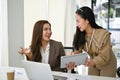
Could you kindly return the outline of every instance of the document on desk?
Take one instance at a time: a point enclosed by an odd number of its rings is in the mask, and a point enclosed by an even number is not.
[[[87,58],[87,53],[78,53],[80,54],[76,54],[67,56],[62,56],[61,59],[61,68],[65,68],[66,67],[66,63],[67,64],[70,62],[75,62],[75,65],[85,64],[86,56]]]

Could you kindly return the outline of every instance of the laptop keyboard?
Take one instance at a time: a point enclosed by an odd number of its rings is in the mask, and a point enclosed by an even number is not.
[[[69,78],[61,76],[53,75],[54,80],[67,80]]]

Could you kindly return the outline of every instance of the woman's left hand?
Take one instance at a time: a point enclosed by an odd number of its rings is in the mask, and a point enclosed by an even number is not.
[[[91,60],[87,57],[86,56],[85,66],[95,66],[95,62]]]
[[[90,60],[87,64],[87,66],[95,66],[95,62],[91,60],[91,62]]]

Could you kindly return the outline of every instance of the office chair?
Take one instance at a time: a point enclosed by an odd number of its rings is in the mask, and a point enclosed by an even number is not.
[[[120,67],[117,68],[117,74],[119,78],[120,76]]]

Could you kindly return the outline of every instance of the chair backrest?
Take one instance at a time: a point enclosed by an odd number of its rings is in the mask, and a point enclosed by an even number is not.
[[[64,47],[65,52],[70,52],[74,51],[74,48],[72,47]]]
[[[117,68],[117,74],[119,78],[120,76],[120,67]]]

